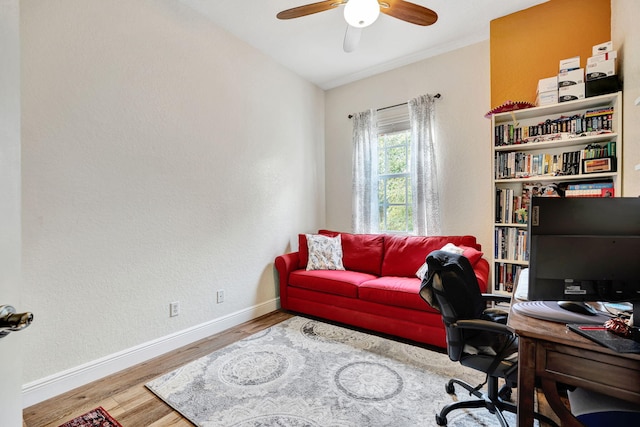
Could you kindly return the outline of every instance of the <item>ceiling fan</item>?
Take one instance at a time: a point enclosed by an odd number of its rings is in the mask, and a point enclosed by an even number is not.
[[[392,17],[417,25],[426,26],[434,24],[438,18],[437,13],[425,7],[403,0],[327,0],[288,9],[277,14],[277,19],[291,19],[309,15],[333,9],[345,4],[344,15],[347,25],[343,47],[346,52],[351,52],[356,48],[360,39],[362,28],[369,26],[376,20],[381,12]]]

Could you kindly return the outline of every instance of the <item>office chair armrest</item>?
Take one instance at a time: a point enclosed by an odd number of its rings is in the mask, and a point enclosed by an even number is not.
[[[498,333],[511,336],[513,332],[509,330],[505,324],[493,322],[485,320],[477,319],[468,319],[464,320],[459,320],[455,322],[452,326],[463,329],[467,329],[482,330],[484,331]]]
[[[506,295],[494,294],[482,294],[482,299],[486,302],[499,302],[510,303],[511,299],[511,297]]]

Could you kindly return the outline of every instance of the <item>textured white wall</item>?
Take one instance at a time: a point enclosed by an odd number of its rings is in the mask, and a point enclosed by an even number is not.
[[[623,93],[624,113],[623,117],[624,143],[623,174],[623,195],[630,197],[640,196],[640,171],[635,171],[635,166],[640,164],[640,106],[635,106],[635,100],[640,97],[640,26],[637,22],[640,18],[640,2],[624,0],[612,0],[612,40],[615,48],[619,51],[618,70],[624,80]]]
[[[442,166],[438,171],[442,203],[443,235],[470,234],[477,237],[486,251],[491,248],[491,184],[490,121],[483,117],[490,108],[490,87],[489,42],[485,41],[328,91],[326,97],[326,161],[328,168],[326,188],[327,210],[327,227],[341,230],[351,230],[351,168],[352,152],[351,141],[352,123],[346,116],[351,113],[398,104],[420,95],[441,93],[442,98],[436,101],[437,143],[436,152]]]
[[[297,233],[324,225],[324,92],[212,24],[181,3],[169,0],[65,0],[48,2],[25,0],[21,2],[23,137],[23,235],[24,301],[37,316],[26,343],[24,383],[32,381],[276,298],[272,261],[297,243]],[[181,316],[168,317],[170,301],[181,301]],[[227,300],[222,304],[215,303],[215,290],[224,288]]]

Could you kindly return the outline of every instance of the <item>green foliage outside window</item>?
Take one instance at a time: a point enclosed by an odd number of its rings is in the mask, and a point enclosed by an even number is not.
[[[384,232],[407,233],[413,231],[411,182],[410,171],[410,130],[378,135],[378,165],[379,183],[378,194],[380,219],[379,230]]]

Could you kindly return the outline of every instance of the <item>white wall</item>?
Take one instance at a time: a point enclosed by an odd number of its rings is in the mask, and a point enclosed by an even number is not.
[[[297,232],[315,229],[324,224],[324,92],[215,26],[181,3],[170,0],[65,0],[55,1],[22,0],[21,7],[23,134],[23,234],[24,302],[37,317],[30,329],[24,354],[25,384],[164,336],[276,299],[272,261],[297,243]],[[169,319],[169,302],[180,301],[182,313]],[[215,302],[215,290],[225,289],[227,299],[222,305]]]
[[[633,104],[640,96],[640,27],[638,23],[640,16],[640,2],[624,0],[612,0],[612,38],[614,46],[619,52],[620,57],[618,70],[623,80],[623,106],[624,110],[623,121],[624,156],[623,161],[623,195],[630,197],[640,196],[640,171],[634,170],[635,166],[640,164],[640,107]]]
[[[441,166],[438,172],[442,207],[443,234],[448,235],[468,234],[475,235],[487,251],[491,248],[491,187],[490,121],[483,116],[490,108],[490,86],[489,41],[466,47],[410,65],[328,91],[326,97],[326,153],[327,173],[326,177],[327,227],[339,230],[351,230],[351,142],[352,122],[346,117],[351,113],[398,104],[420,95],[441,93],[442,98],[436,101],[437,142],[436,151]]]

